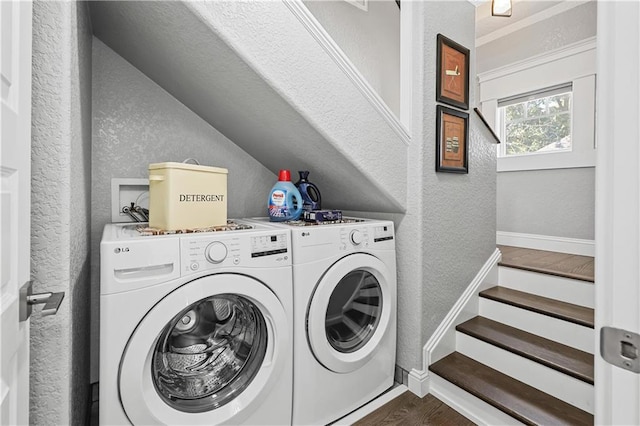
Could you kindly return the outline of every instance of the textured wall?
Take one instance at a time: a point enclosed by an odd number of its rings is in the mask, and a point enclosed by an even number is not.
[[[111,222],[111,178],[148,178],[148,164],[156,162],[181,161],[187,158],[197,158],[201,164],[228,168],[228,217],[263,216],[266,212],[266,201],[269,191],[277,179],[275,175],[127,62],[99,40],[94,38],[93,49],[93,89],[92,208],[92,258],[91,262],[92,280],[92,381],[97,381],[99,376],[99,245],[104,225]]]
[[[32,213],[32,275],[35,281],[34,291],[64,291],[66,295],[58,314],[52,317],[31,316],[31,333],[30,422],[34,424],[86,424],[89,402],[88,326],[89,322],[89,265],[91,108],[91,31],[86,2],[35,2],[33,22]]]
[[[396,115],[400,117],[400,11],[395,0],[368,1],[368,10],[364,11],[342,0],[330,1],[305,0],[304,3],[358,69]]]
[[[494,144],[472,109],[475,105],[475,90],[470,90],[470,110],[469,175],[460,175],[435,172],[435,134],[436,112],[435,99],[436,35],[441,33],[470,49],[470,85],[474,81],[476,56],[475,47],[475,8],[470,2],[425,1],[424,56],[425,71],[424,82],[424,112],[422,116],[424,132],[420,140],[427,145],[424,150],[422,226],[423,277],[422,286],[422,342],[425,343],[495,249],[496,215],[496,152]]]
[[[510,172],[498,172],[498,214],[497,229],[501,231],[583,239],[594,239],[595,191],[595,168]],[[482,72],[535,56],[596,35],[596,2],[590,2],[481,46],[477,48],[478,70]]]
[[[591,1],[545,20],[519,30],[506,36],[477,47],[477,66],[478,74],[518,61],[574,43],[596,35],[596,1]]]
[[[407,212],[403,215],[360,213],[366,216],[390,219],[395,222],[397,235],[398,289],[398,335],[397,364],[405,370],[422,369],[422,348],[456,301],[495,250],[496,212],[496,151],[491,136],[470,109],[469,175],[435,173],[436,108],[435,95],[436,37],[439,32],[471,49],[471,76],[475,75],[475,8],[468,2],[433,2],[413,3],[415,15],[413,56],[416,65],[413,71],[413,92],[424,94],[413,98],[413,115],[412,142],[409,148],[407,174]],[[475,94],[473,88],[470,92],[470,107],[474,106]]]
[[[406,170],[406,142],[398,127],[393,127],[300,21],[285,2],[257,1],[161,2],[91,2],[94,35],[274,173],[282,167],[311,170],[314,182],[323,190],[323,203],[329,208],[393,212],[403,212],[406,195],[405,175],[397,170]]]
[[[533,234],[594,240],[595,178],[595,168],[579,168],[577,169],[568,169],[510,172],[498,173],[498,209],[497,222],[499,231]]]

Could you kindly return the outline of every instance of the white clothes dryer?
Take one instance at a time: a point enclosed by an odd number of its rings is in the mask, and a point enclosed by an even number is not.
[[[291,230],[293,266],[294,306],[294,360],[293,425],[318,425],[333,422],[370,401],[393,386],[396,349],[396,262],[394,226],[392,222],[350,218],[345,218],[342,223],[326,224],[314,226],[304,222],[273,223],[274,227],[285,227]],[[266,219],[255,219],[258,223],[268,223]]]
[[[292,282],[290,236],[289,231],[235,221],[228,231],[154,236],[141,235],[135,224],[110,224],[105,227],[101,243],[100,390],[99,422],[103,425],[126,424],[140,425],[155,424],[219,425],[290,424],[292,403]]]

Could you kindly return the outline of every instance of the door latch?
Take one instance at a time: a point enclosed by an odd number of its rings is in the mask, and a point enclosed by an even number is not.
[[[55,293],[49,292],[33,294],[33,281],[29,281],[24,284],[20,290],[19,321],[26,321],[32,313],[33,305],[40,304],[45,304],[40,315],[55,315],[58,311],[66,293],[60,292]]]
[[[600,352],[605,361],[619,367],[636,373],[640,373],[640,335],[629,331],[610,327],[602,327],[600,334]]]

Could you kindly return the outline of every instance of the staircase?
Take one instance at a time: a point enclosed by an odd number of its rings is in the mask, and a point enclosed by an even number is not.
[[[430,371],[435,374],[434,380],[446,386],[472,410],[486,411],[493,422],[513,424],[519,422],[532,425],[567,424],[584,425],[593,423],[594,319],[593,258],[560,253],[501,246],[503,259],[499,266],[499,285],[479,292],[479,315],[456,326],[456,351],[430,365]]]

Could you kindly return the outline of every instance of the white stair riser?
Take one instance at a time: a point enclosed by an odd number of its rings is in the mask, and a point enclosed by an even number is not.
[[[457,351],[477,361],[509,376],[592,414],[594,403],[594,391],[592,385],[548,367],[465,334],[457,331]]]
[[[531,333],[592,354],[594,353],[595,342],[594,331],[593,329],[523,309],[481,297],[479,302],[479,315]]]
[[[499,266],[499,286],[505,287],[549,298],[590,308],[594,308],[594,287],[593,283],[523,270],[503,266]]]
[[[430,375],[430,393],[437,398],[475,423],[481,425],[522,425],[522,423],[498,409],[462,389],[437,375],[431,372]]]

